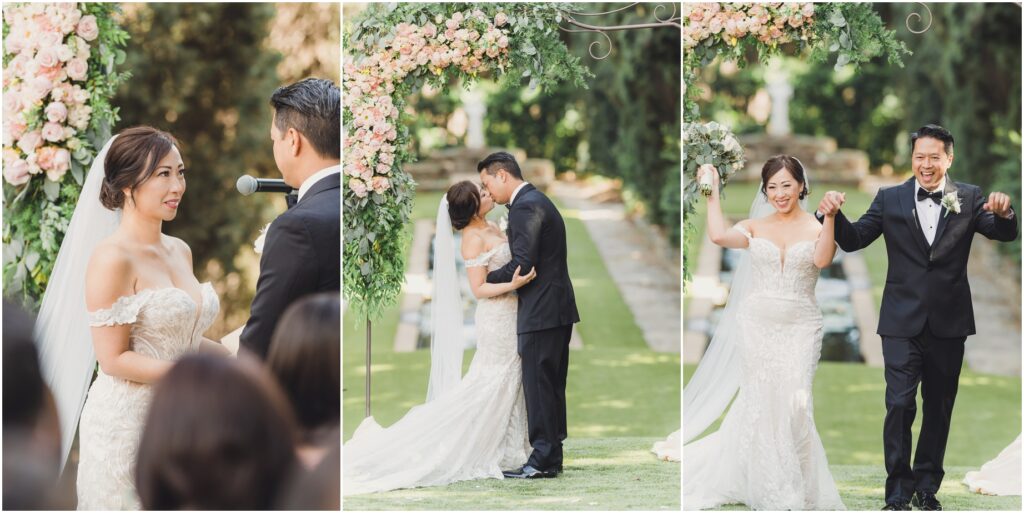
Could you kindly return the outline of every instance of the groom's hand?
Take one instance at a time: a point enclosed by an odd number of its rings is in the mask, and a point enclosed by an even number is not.
[[[1006,194],[998,192],[991,192],[987,202],[982,207],[985,211],[989,211],[1002,218],[1007,219],[1011,217],[1012,211],[1010,207],[1010,197]]]
[[[835,191],[827,191],[821,201],[820,200],[818,211],[825,216],[835,216],[845,202],[845,194]]]

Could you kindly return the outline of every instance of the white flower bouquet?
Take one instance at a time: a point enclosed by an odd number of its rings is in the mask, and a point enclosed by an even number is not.
[[[722,186],[725,186],[730,176],[741,169],[745,165],[744,151],[729,128],[716,122],[708,123],[684,123],[683,131],[683,138],[686,175],[692,180],[696,180],[696,174],[699,167],[705,164],[713,165],[719,174]],[[709,173],[700,180],[699,189],[706,196],[710,196],[712,189],[712,177]]]

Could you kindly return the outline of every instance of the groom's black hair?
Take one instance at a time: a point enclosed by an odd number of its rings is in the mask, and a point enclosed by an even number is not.
[[[341,139],[340,135],[341,113],[340,89],[331,81],[317,78],[309,78],[279,88],[271,95],[270,102],[274,109],[274,122],[279,131],[285,132],[288,128],[293,128],[304,135],[309,140],[317,154],[325,158],[340,159]]]
[[[911,133],[911,155],[913,153],[915,146],[917,140],[923,138],[932,138],[943,142],[945,154],[949,155],[953,153],[954,141],[954,137],[947,129],[935,124],[926,124],[916,131]]]
[[[489,175],[495,175],[499,170],[504,170],[517,179],[524,180],[519,166],[514,156],[507,152],[497,152],[489,155],[477,164],[478,173],[486,170]]]

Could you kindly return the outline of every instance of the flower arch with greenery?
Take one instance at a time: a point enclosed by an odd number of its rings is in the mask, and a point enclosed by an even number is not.
[[[589,72],[558,38],[559,24],[572,5],[557,3],[402,3],[398,4],[373,4],[360,14],[344,38],[344,129],[343,195],[344,203],[343,277],[345,298],[356,313],[369,319],[376,317],[400,295],[405,269],[404,251],[415,186],[411,177],[401,167],[412,160],[408,123],[413,115],[405,110],[407,98],[425,84],[441,89],[459,81],[466,85],[486,75],[515,85],[527,80],[532,87],[542,87],[565,81],[584,88]]]
[[[15,299],[34,311],[45,290],[52,268],[81,190],[86,170],[96,153],[110,136],[111,127],[118,119],[117,109],[111,103],[116,87],[130,75],[115,70],[125,59],[124,47],[128,38],[118,21],[119,5],[110,3],[12,3],[3,7],[3,199],[3,280],[5,296]]]
[[[884,23],[869,3],[696,3],[683,5],[684,157],[683,217],[685,225],[695,212],[700,188],[696,178],[697,167],[706,163],[715,165],[719,170],[724,186],[729,176],[743,166],[742,151],[736,151],[734,135],[723,125],[702,123],[696,99],[703,92],[695,86],[700,70],[720,56],[743,66],[750,55],[763,64],[774,55],[808,53],[811,60],[824,61],[836,55],[835,69],[858,65],[882,56],[891,64],[902,66],[901,56],[909,53],[906,47]],[[683,267],[685,279],[689,279],[688,257],[693,230],[684,225]]]

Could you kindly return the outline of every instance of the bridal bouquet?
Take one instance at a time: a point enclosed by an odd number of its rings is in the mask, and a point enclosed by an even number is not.
[[[716,122],[708,123],[684,123],[683,130],[684,153],[686,161],[685,167],[686,173],[692,181],[696,181],[696,174],[699,167],[705,164],[714,165],[721,179],[721,186],[725,186],[730,176],[742,168],[745,163],[744,152],[729,128]],[[710,195],[711,191],[710,174],[704,179],[700,181],[699,188],[705,196]]]

